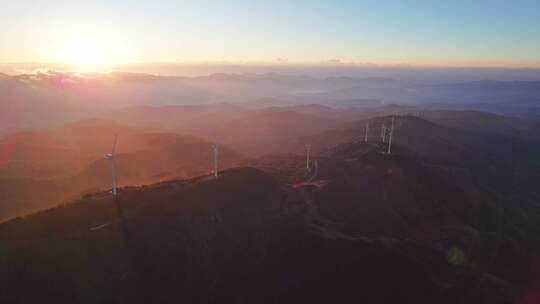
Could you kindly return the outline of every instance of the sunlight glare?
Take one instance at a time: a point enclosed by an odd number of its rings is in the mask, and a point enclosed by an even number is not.
[[[80,34],[77,38],[70,41],[66,46],[66,59],[71,63],[83,66],[89,66],[102,65],[108,63],[110,60],[110,54],[106,49],[106,45],[102,43],[97,39],[89,35],[84,35]]]

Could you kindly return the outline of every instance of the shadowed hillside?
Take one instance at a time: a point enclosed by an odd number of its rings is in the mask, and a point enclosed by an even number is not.
[[[538,218],[537,209],[526,204],[516,205],[513,212],[500,213],[498,207],[487,204],[479,205],[471,195],[440,172],[405,154],[383,155],[379,144],[347,143],[329,151],[326,156],[317,157],[317,171],[306,172],[304,159],[284,156],[257,162],[262,169],[282,165],[284,169],[265,172],[250,167],[225,170],[218,179],[207,175],[188,180],[169,181],[147,186],[121,188],[117,203],[106,193],[97,193],[77,202],[0,224],[1,264],[5,270],[0,276],[9,293],[0,293],[3,301],[31,303],[44,293],[60,301],[89,303],[98,302],[163,303],[241,301],[270,303],[327,302],[356,303],[360,298],[372,303],[406,302],[425,303],[505,303],[520,297],[534,276],[533,268],[537,229],[521,213],[528,213],[530,218]],[[53,271],[55,280],[47,281]]]
[[[224,173],[218,180],[175,182],[161,184],[142,189],[122,189],[121,196],[123,220],[117,217],[114,203],[106,197],[92,197],[78,203],[37,214],[22,220],[8,222],[0,226],[0,238],[3,248],[2,266],[13,265],[1,275],[3,280],[11,277],[5,286],[10,292],[1,294],[4,301],[29,302],[37,300],[43,292],[60,301],[92,302],[127,301],[134,303],[207,302],[235,301],[282,302],[308,301],[320,303],[336,300],[347,303],[349,298],[361,296],[376,303],[405,299],[433,299],[432,284],[421,268],[415,267],[415,263],[379,245],[370,245],[364,242],[337,242],[320,238],[309,232],[298,217],[302,214],[284,213],[281,208],[287,208],[286,189],[272,178],[255,169],[240,169]],[[36,262],[40,265],[24,275],[19,266]],[[53,268],[56,273],[55,280],[43,284]],[[384,292],[387,287],[395,291],[392,295]],[[42,246],[52,242],[59,246]],[[18,238],[12,238],[17,230]]]
[[[537,180],[540,167],[537,156],[540,151],[540,146],[537,142],[512,136],[471,132],[439,125],[418,117],[408,116],[396,116],[393,142],[397,152],[421,159],[425,163],[435,167],[475,189],[479,187],[489,187],[508,192],[537,191],[533,181]],[[325,153],[341,143],[363,140],[367,121],[358,121],[346,127],[322,133],[316,136],[303,138],[307,142],[312,142],[316,153]],[[381,125],[389,127],[391,123],[391,116],[369,119],[370,129],[368,138],[370,142],[374,142],[387,146],[386,142],[381,144]]]

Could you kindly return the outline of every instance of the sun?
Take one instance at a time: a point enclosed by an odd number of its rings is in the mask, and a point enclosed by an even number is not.
[[[66,44],[65,51],[66,55],[65,56],[68,62],[82,66],[100,66],[110,62],[110,52],[107,52],[106,45],[93,37],[85,35],[81,35]]]

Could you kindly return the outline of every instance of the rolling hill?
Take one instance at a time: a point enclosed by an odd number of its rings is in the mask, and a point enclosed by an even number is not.
[[[122,109],[106,115],[105,118],[114,120],[119,123],[136,127],[154,126],[172,132],[191,135],[223,143],[244,154],[254,157],[279,153],[288,153],[302,148],[303,143],[295,140],[300,136],[317,133],[338,127],[360,114],[360,110],[349,111],[348,116],[346,111],[331,110],[327,111],[319,107],[277,107],[265,109],[247,109],[229,104],[218,104],[216,105],[181,106],[153,107],[141,107]]]
[[[0,195],[2,199],[0,206],[2,220],[52,206],[61,202],[77,198],[86,193],[110,188],[110,168],[103,155],[110,152],[114,134],[119,134],[116,163],[118,171],[118,180],[120,185],[137,185],[175,178],[187,178],[207,173],[212,170],[212,156],[211,143],[195,137],[162,132],[154,132],[139,128],[133,128],[101,120],[89,120],[67,125],[38,133],[18,133],[5,137],[0,143],[1,160],[0,165]],[[220,168],[228,168],[245,161],[245,157],[223,145],[220,150]]]

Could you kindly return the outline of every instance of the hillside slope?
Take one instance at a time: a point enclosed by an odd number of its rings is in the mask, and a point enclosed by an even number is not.
[[[124,186],[152,183],[173,178],[188,178],[209,173],[213,168],[211,142],[194,137],[161,132],[152,132],[136,128],[132,128],[106,121],[92,120],[67,125],[39,133],[18,133],[7,137],[0,141],[0,220],[6,219],[53,206],[61,202],[78,198],[85,193],[107,189],[111,186],[110,165],[103,157],[104,153],[109,153],[116,133],[118,137],[116,164],[119,185]],[[235,166],[244,161],[245,157],[225,146],[220,146],[220,169]]]
[[[201,303],[241,302],[274,303],[356,303],[360,300],[372,303],[410,302],[419,303],[507,303],[520,297],[524,289],[534,279],[533,266],[537,231],[528,219],[539,218],[538,210],[526,205],[516,205],[515,212],[501,215],[496,207],[488,204],[478,205],[469,194],[438,171],[407,155],[381,155],[377,144],[349,143],[333,148],[326,156],[317,157],[317,171],[305,172],[306,180],[300,180],[303,160],[294,158],[284,164],[284,170],[274,170],[268,173],[254,168],[240,168],[224,171],[218,179],[208,176],[160,183],[148,186],[121,188],[117,203],[106,193],[97,193],[78,202],[0,224],[1,266],[5,270],[0,274],[2,302],[31,303],[46,296],[61,302],[98,303]],[[267,171],[270,161],[260,163]],[[294,175],[292,183],[284,177]]]
[[[432,298],[433,284],[413,262],[378,245],[373,246],[363,242],[338,242],[320,238],[310,233],[297,218],[300,214],[287,214],[280,211],[287,202],[285,189],[273,178],[255,169],[236,169],[225,173],[218,179],[165,183],[142,189],[125,189],[120,193],[122,210],[120,218],[113,203],[108,197],[96,196],[75,204],[40,213],[25,219],[6,223],[0,226],[0,242],[3,248],[2,273],[3,291],[0,295],[5,302],[29,303],[45,296],[61,301],[85,303],[106,302],[156,303],[244,301],[269,303],[307,301],[322,303],[334,300],[344,303],[360,297],[379,303],[404,299],[427,301]],[[34,264],[29,272],[22,272],[21,266]],[[54,280],[47,280],[52,270],[56,273]],[[395,291],[391,294],[385,293],[387,287]]]

